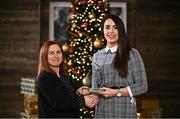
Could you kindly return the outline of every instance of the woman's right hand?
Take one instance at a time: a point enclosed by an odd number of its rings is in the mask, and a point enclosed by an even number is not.
[[[98,96],[93,94],[88,94],[90,95],[86,95],[84,96],[85,100],[85,103],[87,107],[92,108],[96,106],[99,102],[99,97]]]

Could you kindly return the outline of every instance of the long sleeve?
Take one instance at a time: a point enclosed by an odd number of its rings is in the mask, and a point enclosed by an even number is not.
[[[79,106],[80,109],[85,107],[85,101],[84,96],[78,96]]]
[[[130,84],[130,88],[132,92],[133,96],[142,94],[143,93],[147,92],[148,86],[146,73],[142,58],[141,57],[139,53],[136,49],[132,49],[132,55],[130,56],[131,62],[131,70],[134,83],[131,86]]]
[[[76,88],[74,87],[76,87],[71,78],[66,76],[62,76],[61,79],[62,80],[63,80],[65,86],[68,90],[69,94],[73,97],[73,100],[76,100],[76,97],[79,104],[79,108],[81,108],[85,107],[85,101],[84,96],[77,96],[76,93]]]
[[[43,73],[43,74],[39,76],[37,85],[39,97],[38,96],[40,103],[42,102],[40,101],[47,102],[47,105],[49,105],[56,110],[63,110],[77,108],[76,104],[75,103],[74,101],[73,103],[72,97],[68,94],[67,90],[61,82],[58,82],[58,79],[57,79],[48,73],[47,72]]]

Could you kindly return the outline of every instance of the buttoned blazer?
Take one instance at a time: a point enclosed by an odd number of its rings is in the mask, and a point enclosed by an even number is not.
[[[73,92],[73,90],[70,92],[68,91],[71,89],[67,89],[67,88],[63,82],[62,79],[63,77],[67,82],[66,86],[67,85],[71,85],[67,76],[61,75],[61,78],[56,77],[54,76],[50,73],[46,71],[42,71],[38,77],[37,84],[38,102],[38,116],[42,118],[46,118],[49,117],[53,118],[62,117],[66,117],[70,118],[74,117],[78,118],[79,117],[78,113],[79,113],[78,101],[76,97],[73,97],[70,93],[74,93],[75,96],[75,92]]]

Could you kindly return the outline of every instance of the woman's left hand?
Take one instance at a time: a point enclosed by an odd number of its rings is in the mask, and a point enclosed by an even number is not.
[[[108,98],[116,96],[117,92],[117,90],[115,89],[104,87],[103,86],[100,90],[100,93],[98,93],[106,98]]]

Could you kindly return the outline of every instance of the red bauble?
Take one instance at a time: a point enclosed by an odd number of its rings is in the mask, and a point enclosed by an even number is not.
[[[89,1],[85,0],[75,0],[75,3],[77,3],[85,4]]]
[[[86,22],[84,22],[81,26],[81,27],[86,28],[88,27],[88,23]]]
[[[98,0],[93,0],[94,4],[97,4],[98,2]]]
[[[68,51],[71,55],[72,53],[73,55],[74,49],[73,47],[69,47]]]
[[[72,7],[69,9],[70,13],[75,14],[76,14],[76,10],[75,7]]]

